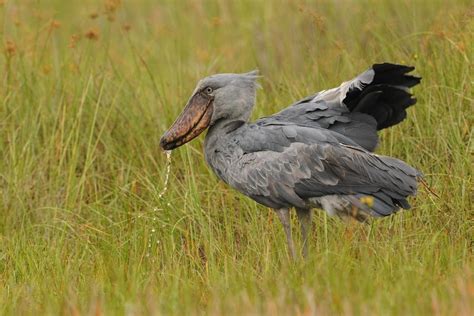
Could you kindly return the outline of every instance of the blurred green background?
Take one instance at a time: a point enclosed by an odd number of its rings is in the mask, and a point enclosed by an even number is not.
[[[0,2],[1,71],[0,108],[0,314],[168,314],[413,315],[472,315],[474,310],[473,242],[473,56],[474,7],[471,1],[377,1],[373,0],[351,1],[200,1],[16,1]],[[203,136],[173,153],[169,185],[163,197],[167,158],[158,147],[159,138],[178,114],[200,78],[218,72],[243,72],[258,68],[263,76],[253,117],[271,114],[298,99],[348,80],[377,62],[385,61],[414,65],[424,81],[413,91],[419,100],[406,121],[382,133],[379,153],[395,156],[422,170],[439,199],[421,189],[410,210],[366,225],[346,224],[317,211],[310,242],[311,255],[307,261],[289,262],[283,233],[274,213],[224,186],[205,166],[201,146]]]

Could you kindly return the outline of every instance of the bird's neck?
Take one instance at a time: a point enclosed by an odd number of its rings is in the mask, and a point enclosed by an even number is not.
[[[236,121],[220,120],[212,125],[209,129],[204,142],[204,149],[205,159],[208,165],[220,179],[227,183],[226,170],[233,162],[239,154],[238,146],[236,144],[233,140],[233,134],[242,128],[245,128],[247,122],[238,120]]]
[[[238,119],[222,119],[220,120],[219,120],[209,128],[208,134],[211,133],[227,134],[233,131],[241,126],[246,123],[246,120]]]
[[[218,141],[223,139],[226,135],[247,123],[242,120],[237,120],[221,119],[216,122],[211,126],[210,126],[206,135],[205,142],[206,147],[217,142]]]

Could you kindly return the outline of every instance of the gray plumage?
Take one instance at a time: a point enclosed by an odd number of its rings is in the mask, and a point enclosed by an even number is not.
[[[400,208],[409,208],[408,197],[415,195],[420,172],[400,160],[372,153],[378,142],[377,131],[399,123],[406,117],[406,109],[415,103],[408,89],[420,82],[420,78],[408,75],[412,67],[384,63],[375,65],[354,79],[336,88],[320,92],[299,101],[275,114],[249,124],[248,119],[255,102],[257,73],[215,75],[201,80],[194,92],[210,91],[209,96],[212,100],[213,111],[205,141],[205,155],[207,163],[220,179],[235,189],[262,204],[277,210],[287,233],[287,216],[289,208],[294,207],[298,209],[298,217],[308,222],[307,215],[313,207],[323,208],[331,215],[346,217],[350,216],[362,221],[369,216],[377,217],[390,215]],[[289,235],[289,252],[294,253],[292,243]],[[302,229],[307,230],[309,226],[302,221]]]
[[[351,140],[337,133],[317,127],[310,128],[287,123],[285,124],[271,124],[260,126],[256,124],[244,124],[232,131],[214,136],[215,131],[212,127],[206,139],[206,159],[209,165],[221,179],[242,193],[267,206],[275,209],[288,207],[311,208],[314,198],[320,198],[329,195],[336,195],[357,197],[372,196],[376,201],[372,208],[360,207],[362,203],[350,205],[375,216],[386,216],[397,210],[399,206],[409,207],[405,197],[416,193],[416,178],[421,174],[401,161],[387,157],[375,155],[360,147],[353,145]],[[344,214],[348,211],[341,210]]]

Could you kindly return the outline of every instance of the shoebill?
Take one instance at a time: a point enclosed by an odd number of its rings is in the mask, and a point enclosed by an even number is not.
[[[296,257],[290,228],[290,209],[294,208],[301,226],[304,257],[308,252],[308,236],[311,226],[311,210],[315,208],[322,209],[330,215],[365,221],[370,217],[385,217],[410,206],[406,198],[415,195],[421,173],[401,160],[373,153],[378,143],[378,131],[395,125],[405,120],[407,108],[416,103],[409,89],[419,83],[421,79],[409,74],[415,68],[402,65],[383,63],[377,64],[353,79],[343,83],[338,87],[316,93],[301,100],[273,115],[250,122],[249,118],[255,104],[258,75],[256,71],[240,74],[215,74],[199,81],[186,106],[169,130],[161,137],[160,146],[165,150],[172,150],[190,141],[207,129],[204,145],[205,158],[208,165],[222,181],[253,200],[274,210],[282,223],[286,236],[290,257]]]

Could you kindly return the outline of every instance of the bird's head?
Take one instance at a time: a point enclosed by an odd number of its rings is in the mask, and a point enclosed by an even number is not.
[[[190,141],[196,137],[209,127],[221,120],[232,121],[247,121],[250,115],[255,102],[258,73],[258,71],[241,74],[218,74],[207,77],[199,81],[193,93],[184,109],[170,128],[162,137],[160,141],[160,146],[165,150],[172,150]]]

